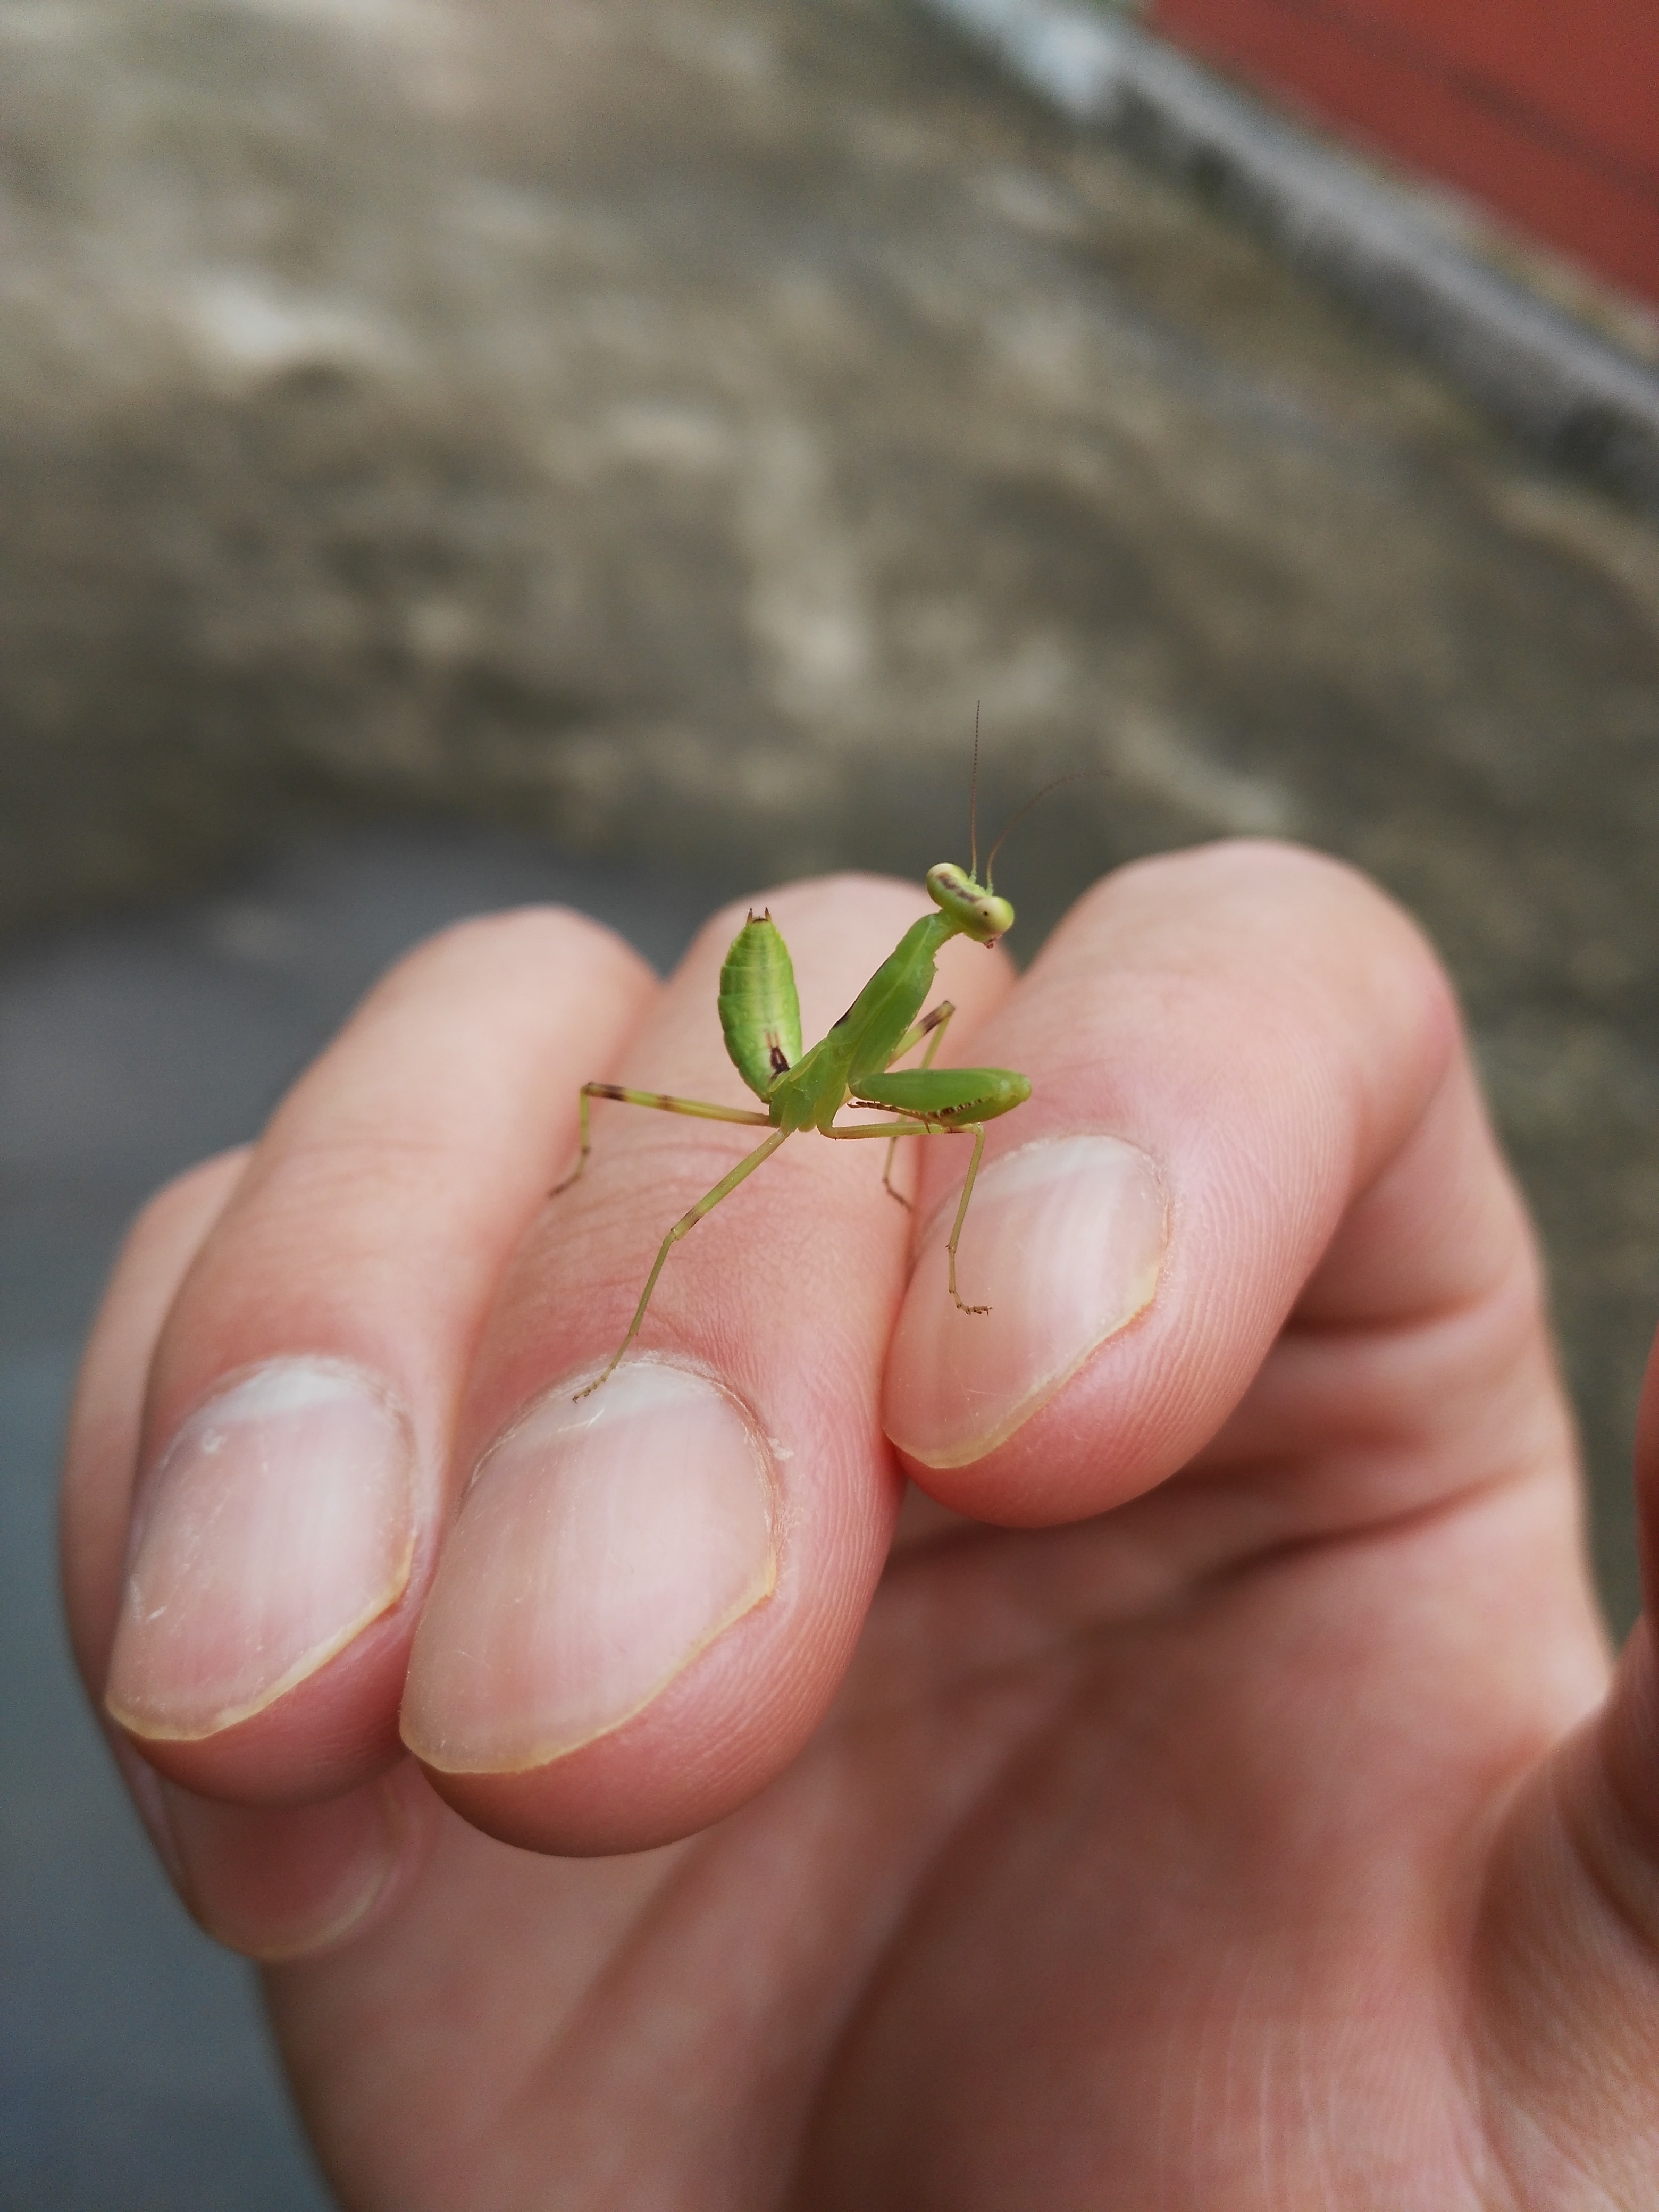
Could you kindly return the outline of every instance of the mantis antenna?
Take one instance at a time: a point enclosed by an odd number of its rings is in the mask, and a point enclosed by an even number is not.
[[[994,888],[994,868],[996,857],[1014,827],[1044,799],[1054,790],[1072,781],[1111,775],[1111,769],[1101,768],[1073,771],[1058,777],[1042,787],[1018,808],[997,838],[988,857],[985,885],[988,892]],[[975,757],[975,775],[977,767],[977,741]]]
[[[980,723],[981,702],[976,700],[972,771],[970,778],[970,865],[969,872],[970,878],[977,879],[976,817],[977,783],[980,745]]]

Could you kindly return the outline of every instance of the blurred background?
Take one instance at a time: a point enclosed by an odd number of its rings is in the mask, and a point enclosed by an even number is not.
[[[155,1181],[255,1129],[283,1086],[398,949],[456,914],[532,896],[571,899],[668,963],[715,899],[831,866],[920,872],[963,842],[973,713],[983,702],[982,818],[996,821],[1050,775],[1103,767],[1023,826],[998,873],[1020,908],[1019,957],[1095,876],[1132,855],[1236,832],[1299,837],[1369,869],[1422,919],[1457,977],[1503,1133],[1540,1222],[1592,1477],[1596,1569],[1616,1628],[1636,1607],[1627,1468],[1634,1399],[1659,1291],[1659,516],[1583,441],[1529,442],[1478,406],[1451,368],[1277,251],[1199,173],[1175,176],[1046,101],[908,0],[0,0],[0,2209],[321,2207],[269,2060],[248,1977],[194,1936],[151,1870],[70,1681],[52,1588],[51,1487],[75,1351],[122,1223]],[[1509,84],[1531,17],[1381,0],[1324,11],[1326,44],[1283,35],[1283,0],[1169,0],[1149,30],[1189,44],[1319,146],[1357,149],[1379,193],[1432,198],[1461,238],[1659,406],[1659,115],[1626,112],[1659,70]],[[1532,125],[1555,169],[1505,143],[1482,169],[1449,158],[1480,131],[1427,129],[1447,82]]]

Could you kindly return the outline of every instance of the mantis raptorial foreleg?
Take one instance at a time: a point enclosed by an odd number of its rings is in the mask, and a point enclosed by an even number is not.
[[[957,1007],[948,999],[923,1016],[901,1039],[891,1057],[895,1061],[927,1035],[930,1040],[917,1072],[928,1069]],[[890,1140],[884,1164],[883,1184],[889,1194],[909,1212],[912,1203],[891,1184],[890,1175],[897,1138]]]
[[[953,1002],[946,1000],[924,1015],[900,1038],[888,1062],[890,1066],[924,1037],[936,1032],[919,1066],[925,1068],[930,1064],[945,1029],[957,1010]]]
[[[613,1372],[639,1331],[654,1288],[672,1248],[781,1146],[793,1132],[780,1129],[742,1160],[676,1223],[664,1237],[623,1341],[601,1374],[574,1396],[578,1401],[597,1389]]]
[[[680,1115],[757,1127],[773,1126],[767,1114],[659,1093],[639,1091],[594,1081],[580,1086],[579,1111],[580,1143],[576,1167],[549,1194],[557,1197],[582,1176],[591,1149],[590,1098],[597,1097]]]

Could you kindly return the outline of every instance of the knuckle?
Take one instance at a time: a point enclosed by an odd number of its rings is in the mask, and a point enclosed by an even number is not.
[[[621,937],[604,925],[569,908],[546,904],[467,917],[450,924],[419,943],[397,963],[370,996],[376,1000],[446,985],[465,984],[476,976],[509,977],[523,969],[538,977],[580,959],[598,960],[644,971],[645,963]]]

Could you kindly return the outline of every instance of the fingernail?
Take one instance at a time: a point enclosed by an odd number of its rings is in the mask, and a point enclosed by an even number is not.
[[[366,1376],[342,1363],[296,1359],[274,1362],[246,1376],[190,1416],[162,1458],[141,1510],[106,1691],[106,1710],[122,1727],[144,1740],[199,1740],[254,1715],[325,1664],[401,1596],[410,1575],[414,1535],[411,1446],[405,1421]]]
[[[900,1315],[889,1359],[883,1412],[887,1434],[900,1449],[924,1465],[942,1468],[969,1464],[1003,1442],[1056,1393],[1093,1351],[1144,1310],[1154,1296],[1168,1240],[1168,1201],[1148,1155],[1120,1139],[1091,1135],[1037,1143],[996,1160],[978,1179],[959,1244],[957,1282],[964,1301],[990,1307],[983,1315],[960,1312],[948,1291],[946,1240],[955,1215],[952,1203],[931,1222]]]
[[[648,1705],[713,1640],[772,1593],[776,1578],[769,1458],[736,1400],[699,1373],[645,1358],[623,1364],[592,1397],[574,1404],[568,1379],[498,1442],[481,1462],[449,1539],[416,1638],[402,1714],[404,1741],[427,1765],[448,1771],[514,1772],[544,1765],[613,1729]]]
[[[208,1801],[163,1782],[162,1802],[173,1852],[170,1869],[186,1905],[204,1930],[228,1947],[268,1963],[295,1958],[337,1944],[361,1923],[384,1891],[397,1865],[403,1830],[390,1790],[380,1782],[326,1803],[295,1808],[248,1808]]]

